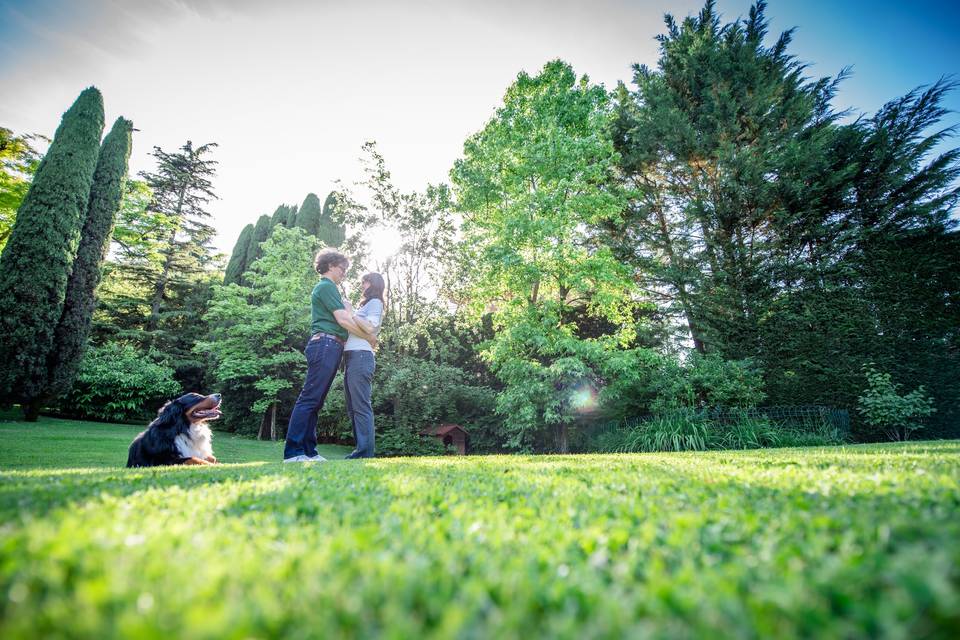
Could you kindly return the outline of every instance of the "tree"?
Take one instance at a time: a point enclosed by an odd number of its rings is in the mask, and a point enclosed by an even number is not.
[[[280,204],[272,216],[272,224],[274,227],[279,226],[285,226],[289,215],[289,206]]]
[[[162,313],[177,310],[164,307],[170,296],[170,290],[189,286],[190,276],[201,274],[213,259],[211,241],[215,233],[214,228],[204,222],[210,215],[205,208],[209,201],[216,198],[212,184],[217,162],[206,157],[217,145],[211,142],[195,148],[190,140],[177,152],[169,153],[156,146],[152,154],[158,163],[156,171],[140,173],[153,191],[153,199],[149,210],[169,216],[172,224],[162,250],[163,261],[160,274],[154,285],[150,303],[150,315],[147,325],[148,331],[156,331],[160,326]]]
[[[425,191],[402,193],[394,185],[384,159],[377,150],[375,142],[366,142],[363,147],[363,161],[366,179],[360,182],[365,192],[362,197],[376,210],[375,216],[359,205],[357,196],[352,193],[341,193],[337,199],[342,212],[349,218],[357,221],[360,228],[366,228],[371,223],[385,226],[400,242],[398,249],[380,268],[384,273],[389,290],[390,312],[400,324],[410,324],[414,322],[419,311],[427,312],[428,292],[436,292],[442,285],[444,267],[454,258],[454,242],[456,227],[453,217],[452,195],[446,185],[428,185]],[[335,199],[334,193],[327,200]]]
[[[257,222],[250,237],[250,241],[248,245],[244,262],[247,269],[262,256],[262,243],[266,241],[270,236],[273,229],[273,222],[270,216],[266,215],[262,215]]]
[[[608,240],[618,255],[634,267],[636,281],[656,298],[667,313],[682,318],[687,337],[699,352],[715,351],[733,358],[759,357],[763,348],[761,323],[781,289],[801,286],[836,258],[830,248],[831,221],[844,210],[854,164],[849,156],[854,138],[850,131],[837,127],[829,104],[840,78],[806,81],[803,66],[787,53],[791,32],[783,32],[771,47],[764,46],[767,29],[764,1],[754,4],[747,20],[721,25],[712,0],[707,1],[698,17],[689,17],[679,24],[668,14],[656,70],[635,65],[636,93],[618,89],[618,116],[612,128],[625,178],[636,193],[625,213],[624,224],[610,225]]]
[[[225,406],[226,418],[236,430],[239,416],[270,414],[270,432],[272,439],[277,437],[276,420],[277,406],[283,395],[301,382],[305,370],[302,349],[309,335],[310,293],[317,277],[308,258],[317,250],[317,241],[302,230],[277,227],[263,244],[263,254],[244,275],[245,286],[234,284],[215,287],[212,301],[204,319],[211,327],[208,340],[196,343],[195,352],[206,355],[213,364],[212,371],[218,383],[232,391],[231,398],[249,400],[248,406]]]
[[[36,396],[41,390],[37,382],[45,380],[47,354],[53,346],[54,330],[61,315],[69,276],[76,254],[93,178],[104,121],[102,96],[96,88],[91,87],[82,92],[73,105],[65,114],[46,155],[37,169],[34,179],[17,215],[17,220],[0,260],[0,332],[4,337],[0,345],[0,402],[7,403]]]
[[[578,81],[570,66],[560,60],[548,63],[537,77],[522,73],[506,93],[504,103],[481,131],[468,139],[451,175],[465,220],[463,248],[474,268],[472,291],[474,313],[492,312],[495,336],[483,352],[505,388],[498,399],[498,412],[508,417],[512,433],[509,444],[516,448],[531,447],[551,434],[559,451],[568,450],[568,427],[579,417],[576,395],[598,383],[600,363],[607,353],[633,338],[632,313],[636,301],[631,297],[629,275],[609,249],[594,241],[593,228],[618,218],[625,207],[625,197],[613,184],[617,155],[607,134],[610,116],[608,96],[602,87],[591,85],[585,76]],[[597,338],[580,338],[576,318],[600,318],[610,322],[610,334]],[[540,433],[545,426],[552,434]]]
[[[302,228],[309,234],[319,238],[322,216],[323,215],[321,205],[318,197],[315,193],[311,193],[306,196],[296,215],[296,226]]]
[[[325,200],[318,230],[318,237],[323,245],[329,247],[340,247],[344,242],[346,238],[346,229],[342,222],[342,217],[337,210],[338,205],[338,201],[336,192],[331,192]]]
[[[101,265],[106,255],[116,214],[119,208],[127,173],[132,141],[132,122],[119,117],[102,143],[95,171],[79,245],[67,286],[62,312],[54,334],[54,347],[48,352],[45,382],[38,381],[38,393],[26,399],[25,410],[28,422],[35,420],[45,403],[68,390],[75,376],[89,336],[92,315],[96,302],[94,294],[101,277]]]
[[[246,256],[254,230],[253,224],[248,224],[242,230],[236,242],[226,267],[223,284],[240,284],[242,275],[246,270],[247,266],[246,261]]]
[[[883,432],[892,441],[907,441],[912,432],[923,427],[918,420],[928,416],[935,412],[933,400],[925,394],[925,390],[922,385],[909,393],[901,396],[898,392],[900,385],[893,382],[890,374],[878,371],[867,365],[865,373],[868,383],[868,388],[858,399],[858,409],[864,416],[866,421],[870,426]]]
[[[3,249],[14,225],[16,213],[28,191],[32,178],[43,156],[32,146],[36,140],[50,141],[42,135],[27,135],[15,136],[11,130],[0,127],[0,253]]]
[[[288,228],[292,228],[296,226],[296,219],[298,212],[298,205],[290,205],[288,209],[287,217],[284,225]]]

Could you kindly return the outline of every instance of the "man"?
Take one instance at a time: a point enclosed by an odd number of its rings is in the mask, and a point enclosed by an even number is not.
[[[325,249],[318,253],[314,261],[315,270],[322,276],[311,295],[311,325],[312,335],[305,349],[308,367],[305,382],[290,417],[284,451],[284,462],[325,461],[316,451],[316,428],[318,413],[321,408],[338,369],[344,346],[349,333],[364,337],[375,347],[376,339],[359,326],[345,307],[338,288],[349,266],[349,260],[342,254],[332,249]]]

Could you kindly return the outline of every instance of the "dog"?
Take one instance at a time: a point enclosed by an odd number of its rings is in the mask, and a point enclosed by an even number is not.
[[[213,394],[205,396],[197,393],[188,393],[163,405],[157,416],[146,429],[135,437],[129,448],[127,467],[142,467],[184,464],[205,465],[218,463],[212,452],[212,434],[206,422],[220,418],[221,394]]]

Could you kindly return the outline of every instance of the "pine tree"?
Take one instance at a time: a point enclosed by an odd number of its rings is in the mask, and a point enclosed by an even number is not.
[[[224,281],[224,285],[241,283],[242,275],[246,270],[246,257],[251,238],[255,229],[252,224],[248,224],[242,230],[234,247],[225,271]]]
[[[342,245],[346,237],[346,229],[344,225],[339,222],[339,217],[336,210],[337,204],[336,192],[331,192],[327,197],[324,204],[318,232],[318,237],[325,246],[332,247],[338,247]]]
[[[73,105],[65,114],[46,155],[38,168],[32,184],[17,214],[17,220],[0,260],[0,356],[0,402],[7,403],[35,395],[39,390],[33,387],[33,381],[44,378],[47,355],[53,343],[54,331],[61,314],[69,276],[76,254],[93,179],[104,121],[102,96],[96,88],[90,87],[81,93]]]
[[[322,214],[322,210],[318,196],[313,193],[308,194],[300,207],[296,217],[296,226],[305,230],[309,234],[319,238],[319,232]]]
[[[63,310],[55,332],[54,346],[48,353],[45,380],[37,380],[38,392],[26,405],[27,421],[35,420],[44,403],[68,389],[74,378],[88,338],[95,301],[94,293],[101,278],[101,267],[109,246],[111,232],[124,188],[131,149],[132,122],[119,117],[101,146],[89,199],[86,216],[76,257],[67,286]]]
[[[204,158],[216,146],[216,142],[194,147],[190,140],[178,152],[169,153],[156,146],[153,155],[159,161],[156,173],[141,173],[153,191],[153,200],[149,210],[167,215],[175,222],[165,242],[162,252],[164,258],[161,273],[154,284],[147,330],[155,331],[159,326],[169,287],[189,287],[191,276],[199,276],[213,259],[213,252],[210,243],[216,231],[203,221],[211,216],[204,208],[210,200],[215,198],[211,180],[215,174],[216,161]]]

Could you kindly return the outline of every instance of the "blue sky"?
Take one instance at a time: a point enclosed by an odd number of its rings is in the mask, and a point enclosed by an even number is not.
[[[119,115],[131,118],[138,129],[131,164],[134,171],[150,167],[149,151],[155,144],[171,150],[190,138],[196,143],[216,141],[220,170],[215,186],[221,198],[211,208],[219,234],[215,243],[228,252],[243,226],[282,203],[299,203],[310,190],[324,196],[338,178],[350,181],[359,177],[358,155],[364,141],[376,138],[397,183],[406,190],[445,180],[465,138],[483,126],[520,70],[536,73],[546,61],[558,57],[611,89],[618,80],[630,81],[632,63],[655,64],[664,12],[681,18],[700,9],[701,1],[656,2],[535,0],[449,0],[325,2],[293,0],[0,0],[0,125],[18,132],[53,133],[63,112],[84,87],[94,84],[104,93],[108,124]],[[960,2],[774,2],[767,7],[771,41],[781,30],[797,27],[791,52],[810,65],[809,75],[834,75],[849,65],[854,73],[842,86],[835,105],[868,114],[915,87],[960,72]],[[749,1],[721,0],[717,5],[725,21],[747,15]],[[946,106],[960,112],[960,92],[952,93]],[[960,114],[951,114],[946,124],[960,123]]]

